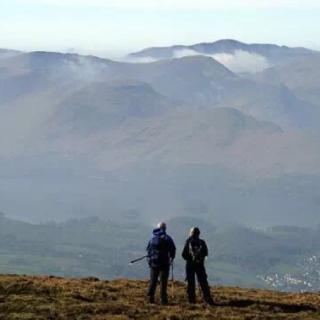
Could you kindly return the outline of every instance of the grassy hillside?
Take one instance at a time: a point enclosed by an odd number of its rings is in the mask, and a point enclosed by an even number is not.
[[[145,249],[152,227],[145,224],[133,211],[126,219],[116,221],[93,218],[66,221],[61,223],[35,224],[19,221],[0,216],[0,275],[9,273],[34,275],[45,274],[66,277],[81,277],[89,275],[105,279],[125,278],[136,279],[144,278],[149,274],[146,260],[130,266],[128,262],[145,254]],[[185,276],[184,264],[181,253],[189,227],[195,225],[200,227],[203,237],[207,242],[209,249],[209,256],[206,262],[209,279],[214,284],[286,291],[311,291],[316,292],[320,290],[319,270],[320,266],[320,228],[276,227],[264,230],[256,230],[239,226],[220,227],[210,224],[210,220],[188,217],[178,217],[168,221],[168,233],[174,237],[177,248],[177,257],[175,261],[175,275],[178,280],[183,280]]]
[[[3,275],[0,279],[0,319],[28,319],[32,320],[49,319],[73,319],[93,319],[97,320],[108,319],[161,319],[165,320],[209,319],[230,320],[240,319],[320,319],[320,294],[288,294],[265,291],[235,288],[220,287],[212,288],[216,307],[208,307],[200,303],[193,305],[188,305],[185,298],[184,283],[176,282],[174,286],[174,298],[170,300],[170,305],[165,307],[146,303],[145,294],[147,285],[145,281],[116,280],[112,281],[101,281],[96,278],[74,279],[68,278]]]

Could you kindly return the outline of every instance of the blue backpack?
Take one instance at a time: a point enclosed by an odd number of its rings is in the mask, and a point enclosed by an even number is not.
[[[150,240],[148,253],[149,257],[149,262],[150,266],[155,267],[163,266],[164,265],[168,263],[169,259],[167,237],[165,233],[162,234],[154,235],[151,240]]]

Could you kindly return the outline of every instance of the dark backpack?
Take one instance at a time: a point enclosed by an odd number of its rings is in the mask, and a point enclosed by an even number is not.
[[[203,263],[205,256],[204,258],[203,251],[203,247],[202,243],[200,239],[191,239],[189,242],[189,254],[191,257],[193,262],[196,263]]]
[[[167,264],[169,255],[168,252],[168,247],[166,234],[162,234],[160,235],[154,235],[150,242],[149,247],[149,253],[148,251],[149,257],[149,264],[153,267],[158,267]]]

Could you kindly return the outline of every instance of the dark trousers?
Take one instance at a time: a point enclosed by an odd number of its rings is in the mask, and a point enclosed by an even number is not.
[[[148,292],[148,295],[151,299],[154,298],[155,293],[159,277],[160,275],[160,293],[161,301],[163,302],[167,302],[167,289],[169,274],[169,270],[170,266],[168,265],[164,265],[166,266],[158,267],[151,267],[150,265],[150,280]]]
[[[186,268],[187,291],[188,297],[190,303],[195,303],[196,299],[196,287],[195,276],[196,274],[197,278],[199,284],[201,288],[203,297],[206,302],[211,303],[212,301],[209,284],[208,283],[206,271],[203,263],[199,264],[187,263]]]

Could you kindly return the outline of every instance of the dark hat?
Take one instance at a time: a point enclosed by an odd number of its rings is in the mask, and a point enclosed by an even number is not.
[[[197,227],[192,227],[190,230],[190,236],[197,237],[199,237],[200,233],[200,229]]]
[[[160,229],[165,230],[166,230],[166,223],[165,222],[162,222],[158,223],[157,227]]]

